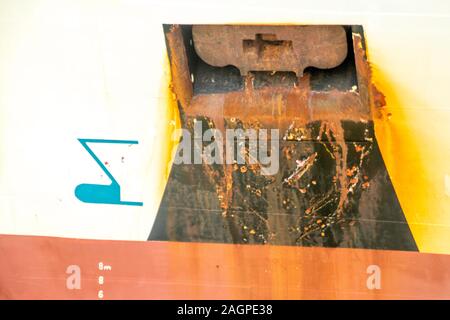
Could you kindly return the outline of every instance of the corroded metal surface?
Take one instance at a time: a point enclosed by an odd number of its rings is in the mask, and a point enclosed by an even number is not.
[[[253,74],[246,75],[242,90],[194,95],[187,106],[180,102],[184,117],[184,127],[192,131],[196,121],[202,121],[204,129],[215,128],[222,132],[226,129],[280,129],[279,170],[274,176],[263,175],[260,167],[248,161],[244,164],[185,164],[173,166],[157,218],[149,240],[194,241],[340,247],[355,247],[385,249],[418,250],[416,246],[383,162],[374,134],[372,114],[383,102],[382,96],[370,82],[370,69],[366,60],[360,34],[354,32],[351,38],[357,75],[357,85],[348,90],[313,90],[308,73],[289,86],[269,85],[255,88]]]
[[[347,54],[347,43],[344,29],[340,26],[247,26],[225,25],[195,25],[192,32],[195,48],[199,56],[206,62],[214,66],[234,65],[239,69],[242,75],[246,75],[250,71],[293,71],[300,77],[306,67],[311,66],[319,68],[332,68],[338,66],[345,58]]]
[[[371,117],[369,107],[361,102],[359,94],[354,91],[332,91],[326,92],[310,90],[309,76],[305,74],[294,87],[266,87],[254,90],[251,76],[247,77],[246,85],[244,91],[237,91],[221,94],[209,94],[193,96],[192,102],[186,109],[186,114],[190,116],[207,116],[211,118],[219,129],[223,129],[223,119],[239,119],[246,123],[257,123],[262,128],[276,128],[284,131],[292,125],[304,125],[311,122],[324,120],[329,121],[338,121],[342,119],[351,120],[356,122],[363,121],[369,121]]]
[[[259,167],[250,163],[230,165],[174,165],[154,228],[149,239],[158,240],[273,244],[285,245],[357,247],[387,249],[415,250],[415,245],[389,179],[376,143],[373,139],[372,123],[360,124],[345,121],[342,125],[342,141],[335,140],[332,126],[315,122],[303,127],[293,127],[286,131],[283,139],[280,143],[280,171],[274,176],[263,176]],[[213,123],[207,118],[194,118],[205,123]],[[243,127],[243,123],[235,119],[235,126]],[[191,118],[186,125],[192,129],[193,122]],[[350,136],[360,139],[345,140]]]
[[[166,38],[172,74],[172,84],[176,89],[178,102],[185,106],[189,105],[193,92],[192,84],[188,64],[188,59],[183,41],[182,31],[179,26],[171,26]]]

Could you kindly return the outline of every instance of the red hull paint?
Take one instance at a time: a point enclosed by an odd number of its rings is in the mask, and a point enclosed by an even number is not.
[[[98,299],[98,291],[102,290],[104,299],[393,299],[450,298],[450,255],[423,254],[414,252],[356,249],[343,249],[192,243],[166,242],[144,242],[89,240],[28,236],[1,235],[0,240],[0,299]],[[81,269],[81,289],[66,289],[66,270],[69,265],[78,265]],[[366,283],[369,276],[366,271],[369,265],[379,265],[381,272],[381,289],[368,289]],[[99,262],[111,266],[111,270],[99,270]],[[104,284],[98,284],[99,275],[104,277]]]

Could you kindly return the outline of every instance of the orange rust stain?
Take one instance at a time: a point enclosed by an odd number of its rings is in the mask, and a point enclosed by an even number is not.
[[[171,82],[173,85],[173,91],[183,108],[187,108],[189,106],[193,93],[191,77],[188,67],[188,62],[186,52],[183,41],[183,37],[181,32],[181,28],[177,25],[174,25],[166,35],[170,57],[170,64],[172,77]]]
[[[372,61],[370,65],[371,79],[371,95],[376,138],[389,175],[403,211],[419,250],[423,252],[436,253],[450,253],[450,220],[446,213],[450,207],[449,201],[445,194],[442,181],[448,169],[448,158],[449,152],[442,148],[442,141],[446,139],[444,127],[441,120],[448,118],[448,113],[427,104],[419,99],[419,95],[411,91],[406,87],[394,86],[383,70],[384,65],[375,65]],[[435,128],[441,128],[440,135],[436,132]],[[426,107],[414,107],[418,105]]]
[[[160,116],[160,120],[156,129],[157,136],[155,138],[155,149],[161,150],[160,154],[156,157],[152,159],[151,165],[159,168],[160,175],[157,181],[152,182],[157,186],[157,205],[159,206],[160,199],[161,199],[170,174],[175,152],[179,141],[179,135],[177,131],[181,126],[180,116],[176,98],[173,92],[171,83],[172,83],[169,60],[166,54],[163,63],[164,74],[161,83],[161,95],[164,99],[160,100],[157,107],[162,111],[158,113]]]

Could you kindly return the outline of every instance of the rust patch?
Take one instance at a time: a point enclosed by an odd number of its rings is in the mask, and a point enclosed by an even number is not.
[[[370,112],[368,106],[361,103],[361,99],[358,93],[350,91],[344,92],[335,90],[327,92],[312,91],[309,86],[309,76],[306,75],[299,80],[299,84],[295,87],[290,88],[278,87],[267,87],[255,90],[251,85],[247,85],[244,91],[198,95],[193,97],[191,105],[186,112],[186,116],[206,116],[212,119],[219,129],[224,129],[224,119],[238,119],[250,125],[257,124],[263,128],[277,128],[284,132],[295,122],[298,126],[317,121],[336,119],[338,122],[342,119],[357,121],[370,121]]]
[[[247,75],[249,71],[293,71],[300,77],[306,67],[311,66],[326,69],[338,66],[347,57],[347,44],[345,30],[340,26],[263,26],[213,25],[193,25],[193,37],[195,48],[199,56],[210,65],[222,67],[228,65],[234,65],[239,69],[242,75]]]
[[[172,25],[166,35],[171,68],[173,91],[183,108],[189,107],[193,93],[193,89],[186,51],[183,41],[182,31],[179,25]]]
[[[374,113],[378,117],[382,117],[382,109],[386,104],[385,97],[383,93],[379,91],[373,82],[371,82],[371,71],[370,64],[367,60],[365,52],[363,48],[361,36],[357,34],[353,34],[353,40],[355,56],[355,63],[357,71],[359,92],[360,92],[362,102],[367,101],[367,103],[371,105]]]

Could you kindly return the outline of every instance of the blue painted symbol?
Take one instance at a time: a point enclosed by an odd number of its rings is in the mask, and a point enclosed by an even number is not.
[[[80,201],[88,203],[113,204],[118,205],[122,205],[143,206],[142,202],[121,201],[120,196],[120,186],[112,175],[105,166],[88,146],[87,143],[98,143],[121,144],[138,144],[138,141],[130,140],[115,140],[93,139],[77,139],[102,169],[104,173],[108,176],[111,181],[111,185],[91,184],[80,184],[75,189],[75,195]]]

